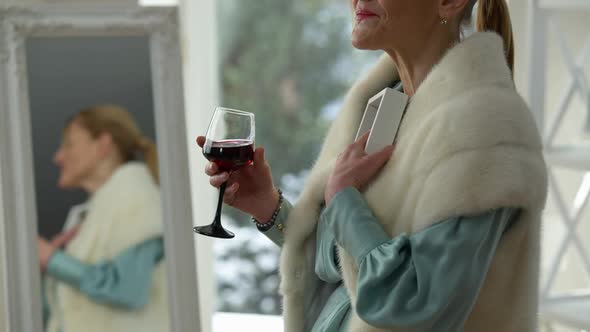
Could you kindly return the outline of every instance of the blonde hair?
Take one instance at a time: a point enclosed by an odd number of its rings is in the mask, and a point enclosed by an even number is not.
[[[514,73],[514,55],[515,57],[513,30],[510,16],[506,0],[471,0],[466,7],[466,11],[465,20],[470,21],[472,10],[475,4],[478,3],[477,15],[477,19],[475,27],[477,31],[493,31],[499,34],[502,38],[504,43],[505,55],[508,65],[512,73]]]
[[[101,135],[106,133],[110,135],[118,151],[124,162],[128,162],[136,159],[137,152],[141,152],[145,162],[157,184],[159,181],[159,176],[157,150],[155,143],[147,137],[143,136],[133,117],[127,110],[120,106],[106,104],[92,106],[82,110],[70,118],[66,126],[66,129],[71,123],[76,122],[88,130],[93,138],[97,138]]]

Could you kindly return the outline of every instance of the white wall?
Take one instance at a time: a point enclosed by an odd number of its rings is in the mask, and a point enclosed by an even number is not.
[[[218,83],[215,0],[181,0],[180,4],[181,22],[181,45],[182,49],[185,91],[185,103],[190,162],[191,168],[191,184],[193,201],[194,221],[195,225],[209,224],[213,219],[217,193],[208,185],[208,179],[204,174],[204,169],[206,162],[195,142],[196,136],[205,134],[209,120],[218,102]],[[201,316],[203,328],[200,332],[211,332],[212,316],[215,310],[216,286],[213,273],[213,258],[212,243],[216,240],[195,234]]]

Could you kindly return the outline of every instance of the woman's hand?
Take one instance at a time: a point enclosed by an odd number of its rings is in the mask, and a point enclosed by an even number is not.
[[[51,239],[50,243],[53,247],[58,248],[62,248],[66,246],[77,234],[81,225],[82,224],[77,224],[77,225],[65,231],[58,234]]]
[[[390,158],[394,150],[394,145],[387,146],[382,150],[368,156],[364,151],[369,134],[368,132],[356,141],[348,146],[337,159],[335,166],[328,180],[325,192],[325,201],[327,206],[334,196],[340,191],[348,187],[353,187],[360,191],[372,179]]]
[[[50,243],[50,242],[39,236],[38,237],[37,243],[38,245],[38,253],[41,270],[45,272],[48,263],[53,253],[58,249]]]
[[[218,189],[222,183],[227,181],[227,185],[224,197],[224,202],[229,205],[253,216],[259,221],[264,222],[270,219],[277,206],[279,198],[278,193],[273,184],[271,169],[264,157],[264,149],[261,147],[257,147],[254,152],[253,164],[241,168],[231,173],[231,177],[228,172],[221,172],[215,163],[209,162],[206,167],[205,172],[210,178],[210,184]],[[202,148],[205,141],[204,135],[197,138],[197,144]]]

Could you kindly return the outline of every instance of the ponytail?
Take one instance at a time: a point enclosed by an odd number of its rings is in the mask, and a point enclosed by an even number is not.
[[[142,153],[144,158],[144,161],[153,177],[155,182],[159,184],[159,176],[158,157],[156,144],[150,139],[146,137],[140,137],[138,141],[138,147]]]
[[[476,27],[477,31],[493,31],[499,34],[502,38],[504,42],[504,47],[506,59],[511,72],[514,74],[514,41],[511,21],[506,0],[479,0],[477,20]]]

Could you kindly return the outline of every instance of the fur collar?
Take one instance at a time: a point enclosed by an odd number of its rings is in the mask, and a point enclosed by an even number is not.
[[[83,260],[106,258],[101,256],[110,252],[114,253],[153,237],[161,235],[163,231],[161,220],[161,205],[159,195],[159,190],[145,164],[138,162],[128,162],[119,167],[103,185],[90,198],[87,204],[87,212],[85,221],[76,237],[67,247],[68,252]],[[102,250],[96,251],[99,242]]]

